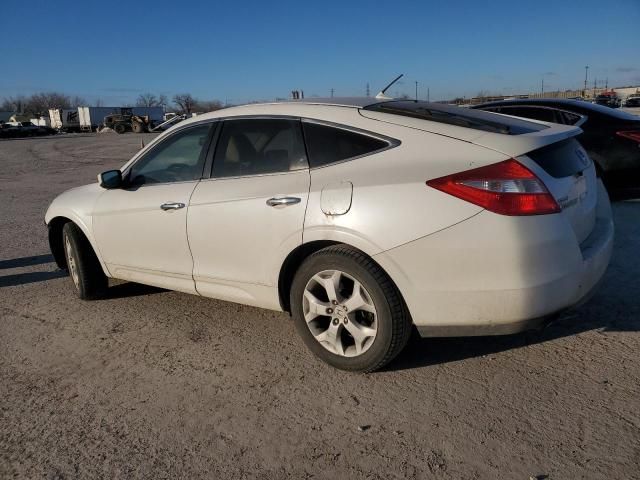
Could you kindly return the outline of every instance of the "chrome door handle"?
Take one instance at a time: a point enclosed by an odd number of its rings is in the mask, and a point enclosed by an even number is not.
[[[267,200],[266,203],[269,206],[275,207],[282,206],[286,206],[296,204],[301,202],[301,199],[297,197],[274,197]]]
[[[185,207],[185,203],[172,202],[168,202],[170,203],[165,203],[160,206],[161,209],[165,211],[170,210],[175,210],[180,209]]]

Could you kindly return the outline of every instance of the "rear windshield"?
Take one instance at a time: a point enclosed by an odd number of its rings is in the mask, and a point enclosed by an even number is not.
[[[571,138],[539,149],[525,154],[533,160],[549,174],[556,178],[561,178],[573,175],[582,171],[590,165],[590,161],[583,150],[575,139]]]
[[[405,116],[425,120],[495,133],[510,135],[517,135],[535,132],[548,128],[547,126],[512,118],[505,117],[482,111],[465,109],[461,107],[417,101],[404,100],[379,103],[365,107],[366,110]]]

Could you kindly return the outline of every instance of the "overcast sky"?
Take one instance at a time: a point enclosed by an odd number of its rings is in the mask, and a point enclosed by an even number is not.
[[[133,102],[141,91],[170,96],[184,91],[206,100],[215,98],[233,103],[286,97],[293,88],[304,90],[306,96],[329,96],[333,87],[336,96],[363,96],[368,82],[373,95],[400,72],[406,74],[402,83],[391,89],[391,94],[413,94],[418,80],[419,97],[426,97],[429,86],[431,100],[475,95],[480,91],[502,94],[537,91],[544,76],[545,90],[583,88],[585,65],[589,65],[589,86],[596,77],[603,86],[606,78],[610,86],[640,84],[640,0],[580,1],[559,0],[551,1],[417,1],[413,2],[335,1],[310,2],[242,1],[64,1],[2,1],[0,16],[3,40],[0,44],[0,97],[54,90],[110,105]]]

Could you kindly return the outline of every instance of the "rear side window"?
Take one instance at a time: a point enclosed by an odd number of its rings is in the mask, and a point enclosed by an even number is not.
[[[557,111],[560,116],[563,124],[568,125],[576,125],[583,117],[580,115],[564,111]]]
[[[480,108],[485,111],[500,113],[515,116],[568,125],[576,125],[583,117],[577,114],[547,107],[521,106],[495,106]]]
[[[307,163],[301,129],[300,120],[278,119],[240,119],[225,121],[216,150],[213,165],[213,176],[219,178],[285,172],[307,168]]]
[[[545,122],[556,123],[557,121],[554,114],[554,110],[549,108],[527,107],[503,107],[500,113],[520,117],[528,118]]]
[[[310,167],[317,167],[360,156],[370,154],[390,146],[389,142],[370,136],[339,128],[308,122],[303,122],[303,128],[309,156]]]

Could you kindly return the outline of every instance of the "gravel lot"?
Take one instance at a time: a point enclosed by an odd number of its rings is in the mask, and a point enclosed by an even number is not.
[[[618,203],[614,208],[617,230],[614,257],[602,287],[590,302],[539,334],[467,339],[412,339],[407,351],[383,372],[367,375],[341,373],[319,362],[302,346],[287,315],[128,283],[113,285],[108,299],[88,303],[76,299],[69,279],[56,269],[49,252],[43,218],[47,205],[60,191],[95,180],[97,172],[121,166],[151,135],[84,134],[0,142],[0,357],[0,478],[57,479],[82,478],[351,478],[518,479],[541,478],[562,479],[640,479],[640,226],[640,202]]]

